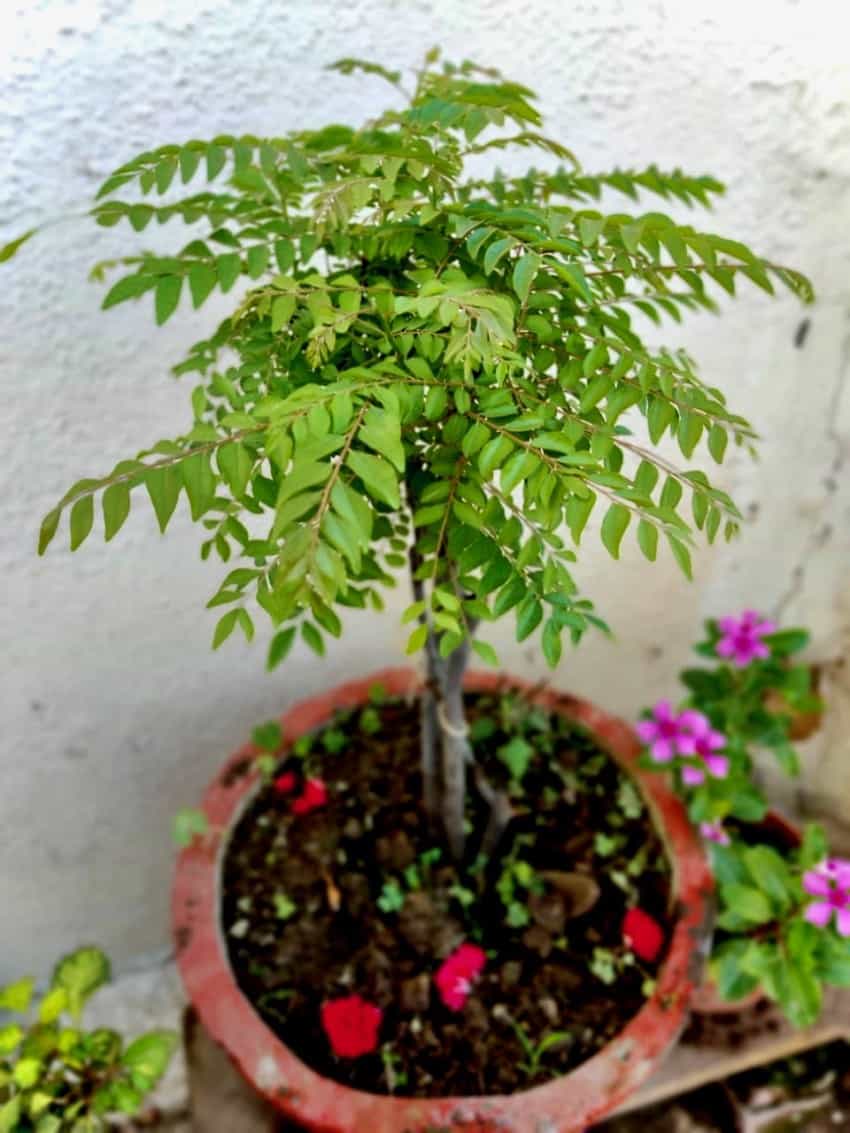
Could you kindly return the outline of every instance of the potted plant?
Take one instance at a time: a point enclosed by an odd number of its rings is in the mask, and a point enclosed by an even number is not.
[[[765,997],[777,1002],[794,1026],[812,1025],[820,1014],[824,985],[850,986],[850,862],[829,855],[822,828],[808,823],[802,831],[772,810],[753,780],[753,753],[756,748],[770,751],[787,776],[799,775],[799,760],[790,740],[800,718],[817,714],[821,704],[813,694],[810,667],[791,661],[809,640],[802,629],[779,630],[773,622],[748,609],[739,616],[707,621],[705,638],[694,649],[709,665],[685,670],[680,676],[689,693],[677,710],[663,700],[636,725],[651,764],[667,767],[710,849],[718,896],[717,930],[710,961],[711,978],[697,991],[694,1007],[707,1014],[739,1010]]]
[[[563,642],[605,625],[578,591],[570,569],[594,508],[603,544],[615,559],[630,525],[650,561],[662,543],[690,576],[691,522],[711,540],[738,532],[738,508],[700,469],[679,470],[653,447],[669,437],[689,461],[701,441],[719,464],[729,443],[751,449],[756,433],[697,372],[686,352],[648,345],[643,328],[691,310],[714,310],[713,286],[734,295],[742,278],[771,293],[776,282],[809,301],[808,281],[745,247],[636,205],[644,193],[684,206],[707,205],[723,188],[714,178],[656,169],[586,174],[566,148],[542,135],[532,92],[487,68],[439,63],[433,51],[413,78],[351,58],[334,66],[388,81],[397,90],[392,107],[360,128],[338,125],[267,139],[226,136],[151,149],[123,165],[103,184],[91,213],[100,225],[144,228],[178,219],[200,227],[171,257],[141,251],[95,269],[97,279],[121,266],[103,306],[150,297],[160,325],[180,306],[241,285],[233,312],[174,369],[194,377],[192,428],[74,486],[44,520],[38,547],[43,553],[66,515],[74,550],[90,535],[99,498],[107,541],[118,535],[136,491],[147,492],[163,532],[183,495],[205,534],[200,552],[229,564],[209,607],[223,610],[212,637],[217,648],[236,630],[252,639],[257,609],[273,622],[268,669],[281,665],[297,639],[322,656],[348,610],[379,610],[398,570],[411,576],[408,653],[422,655],[424,674],[394,670],[329,691],[262,729],[210,788],[202,812],[180,814],[181,854],[174,895],[177,946],[184,978],[205,1023],[265,1095],[313,1129],[396,1131],[443,1127],[575,1130],[601,1117],[643,1080],[679,1032],[699,969],[710,885],[706,861],[678,803],[660,777],[638,766],[640,747],[631,730],[596,708],[521,682],[468,672],[469,657],[499,663],[478,629],[511,612],[520,642],[536,635],[549,666],[558,666]],[[516,176],[476,172],[509,146],[541,151],[548,166]],[[607,192],[622,194],[634,211],[602,213],[596,203]],[[201,177],[227,185],[180,194],[177,187]],[[0,252],[9,259],[32,232]],[[650,447],[633,431],[647,422]]]
[[[125,1045],[121,1035],[109,1028],[81,1029],[81,1016],[86,1002],[111,977],[108,959],[98,948],[84,947],[62,958],[56,965],[48,989],[33,1003],[34,980],[25,977],[0,989],[0,1013],[8,1019],[0,1027],[0,1129],[5,1133],[94,1133],[115,1127],[112,1119],[137,1115],[144,1099],[166,1071],[178,1037],[170,1031],[149,1031]]]

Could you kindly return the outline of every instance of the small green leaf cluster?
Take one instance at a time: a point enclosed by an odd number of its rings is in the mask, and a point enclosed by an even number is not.
[[[148,1032],[126,1045],[119,1033],[102,1027],[87,1032],[80,1027],[80,1015],[88,998],[110,978],[110,965],[102,951],[88,946],[66,956],[57,964],[48,990],[34,1003],[32,979],[23,979],[0,989],[0,1011],[10,1018],[0,1026],[0,1132],[5,1133],[97,1133],[111,1127],[109,1118],[137,1113],[144,1099],[165,1072],[177,1041],[177,1035],[162,1031]]]
[[[806,826],[800,850],[782,854],[767,844],[750,844],[735,838],[727,846],[712,845],[711,856],[719,892],[718,928],[723,931],[711,957],[711,971],[722,997],[735,1000],[760,987],[780,1007],[795,1026],[805,1027],[815,1022],[821,1012],[824,985],[850,987],[850,941],[839,935],[833,925],[824,929],[808,922],[803,915],[812,898],[803,891],[802,876],[827,858],[827,846],[822,829],[814,824]]]
[[[605,627],[578,592],[570,569],[591,514],[598,510],[600,540],[615,559],[630,527],[644,556],[654,561],[661,541],[687,576],[693,531],[733,537],[741,517],[733,501],[698,468],[678,469],[654,450],[668,437],[689,463],[702,444],[719,464],[729,443],[751,449],[756,433],[716,388],[703,382],[685,351],[648,344],[643,327],[715,307],[715,293],[734,294],[741,279],[771,293],[778,282],[808,302],[812,289],[800,274],[757,256],[748,246],[641,207],[647,195],[684,206],[708,206],[724,187],[710,176],[649,168],[588,174],[566,147],[544,135],[533,92],[488,68],[442,63],[431,52],[406,103],[359,127],[338,124],[267,138],[226,135],[148,150],[122,165],[102,185],[90,214],[103,227],[189,226],[191,238],[166,256],[141,249],[94,269],[98,280],[119,271],[103,305],[152,300],[155,322],[166,323],[187,301],[198,309],[216,292],[235,295],[233,311],[175,369],[196,379],[189,430],[121,462],[105,476],[77,481],[47,516],[38,543],[44,552],[66,512],[72,550],[89,538],[100,499],[105,540],[117,536],[137,495],[146,493],[163,532],[182,498],[204,534],[200,552],[230,565],[209,606],[221,612],[212,639],[217,648],[237,630],[251,641],[258,609],[274,624],[267,665],[280,665],[298,637],[321,656],[350,608],[380,609],[399,568],[411,565],[420,594],[406,612],[412,654],[432,639],[445,658],[470,636],[472,628],[512,612],[519,642],[536,633],[549,665],[559,663],[564,633],[574,642],[591,626]],[[467,159],[519,146],[562,164],[516,177],[469,175]],[[399,73],[363,60],[343,59],[336,70],[379,77],[403,91]],[[632,211],[604,213],[595,204],[610,190],[623,195]],[[475,641],[481,659],[498,662],[491,645]],[[29,234],[0,252],[10,260]]]

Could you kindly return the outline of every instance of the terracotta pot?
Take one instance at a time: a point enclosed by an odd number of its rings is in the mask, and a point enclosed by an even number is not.
[[[203,808],[214,833],[180,852],[173,889],[173,925],[178,965],[188,995],[212,1037],[223,1045],[251,1084],[281,1112],[316,1133],[416,1133],[457,1128],[469,1133],[577,1133],[609,1113],[644,1082],[680,1034],[702,966],[710,916],[712,880],[707,860],[682,807],[661,776],[638,768],[640,746],[627,725],[581,700],[491,674],[470,673],[465,687],[482,692],[513,687],[529,694],[530,700],[585,725],[640,786],[672,861],[676,908],[680,911],[654,993],[619,1036],[583,1064],[559,1079],[514,1095],[415,1099],[363,1093],[324,1078],[305,1065],[269,1030],[238,987],[231,972],[220,924],[220,869],[227,837],[257,783],[251,764],[256,751],[250,744],[237,751],[204,796]],[[379,682],[393,695],[416,694],[419,677],[409,669],[388,669],[302,701],[284,715],[281,722],[286,743],[322,725],[337,710],[367,703],[369,687]]]
[[[767,997],[761,989],[757,988],[739,999],[727,1000],[721,997],[713,980],[708,976],[703,983],[695,990],[692,1000],[692,1010],[697,1014],[714,1016],[738,1014],[766,1001]],[[799,847],[801,840],[800,832],[797,827],[778,812],[771,809],[757,826],[762,829],[768,838],[780,842],[790,849]]]

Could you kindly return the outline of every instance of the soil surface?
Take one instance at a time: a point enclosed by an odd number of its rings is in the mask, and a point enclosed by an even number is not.
[[[622,942],[622,920],[629,906],[640,906],[668,931],[673,918],[669,864],[635,785],[584,730],[510,695],[471,697],[468,706],[475,756],[491,785],[509,790],[516,815],[489,861],[477,853],[488,813],[470,777],[468,859],[458,867],[450,859],[442,838],[430,831],[420,800],[418,703],[383,699],[378,689],[371,705],[343,714],[281,756],[276,774],[293,771],[298,782],[294,793],[283,793],[270,782],[262,787],[234,829],[223,868],[223,924],[235,977],[268,1025],[303,1061],[325,1076],[367,1092],[425,1096],[509,1093],[541,1083],[580,1064],[616,1035],[644,1003],[665,950],[652,965],[638,960]],[[322,1003],[356,993],[383,1009],[379,1050],[355,1059],[336,1058],[319,1021]],[[464,941],[479,944],[488,960],[462,1011],[450,1011],[441,1000],[433,979],[443,959]],[[328,789],[328,804],[307,814],[293,814],[293,801],[307,777],[322,777]],[[527,763],[520,787],[512,781],[507,764]]]

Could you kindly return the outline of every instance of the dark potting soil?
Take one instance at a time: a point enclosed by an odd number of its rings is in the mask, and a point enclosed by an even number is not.
[[[664,952],[652,965],[636,959],[623,943],[621,922],[628,907],[638,905],[668,930],[672,919],[670,870],[662,845],[634,783],[583,729],[510,695],[478,695],[468,701],[475,755],[491,784],[509,786],[508,763],[529,760],[520,791],[511,791],[516,815],[489,861],[476,854],[488,813],[470,778],[468,860],[458,867],[429,827],[420,800],[418,704],[393,699],[344,713],[282,757],[278,769],[326,781],[328,804],[301,817],[292,813],[292,796],[266,784],[237,823],[227,850],[223,876],[223,925],[236,980],[266,1022],[301,1059],[321,1074],[363,1091],[418,1096],[512,1093],[568,1071],[612,1039],[643,1005]],[[320,1023],[322,1003],[355,993],[383,1009],[379,1050],[356,1059],[336,1058]],[[487,964],[461,1012],[452,1012],[441,1001],[433,978],[443,959],[465,940],[486,950]],[[539,1058],[532,1051],[547,1039]]]

